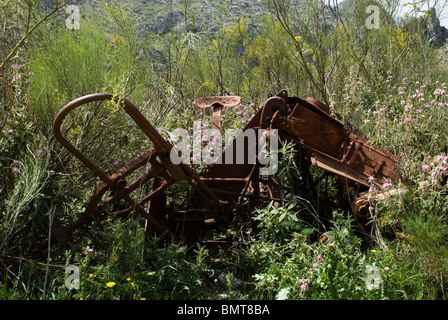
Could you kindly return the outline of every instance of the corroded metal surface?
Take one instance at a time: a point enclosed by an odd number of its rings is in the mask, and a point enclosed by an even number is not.
[[[241,103],[241,97],[237,96],[214,96],[210,97],[206,97],[197,99],[193,101],[193,104],[200,108],[206,108],[213,107],[212,120],[211,118],[212,125],[212,129],[220,131],[221,113],[223,107],[234,107]]]
[[[211,166],[207,172],[200,177],[192,167],[183,163],[175,164],[170,160],[171,144],[165,140],[131,102],[105,93],[88,95],[72,101],[61,109],[54,121],[53,130],[57,140],[103,181],[97,188],[78,221],[67,227],[54,224],[52,233],[61,244],[68,245],[71,233],[81,226],[113,216],[143,216],[146,222],[146,229],[150,235],[179,239],[189,244],[200,241],[210,228],[230,223],[236,216],[243,216],[242,206],[254,208],[272,201],[281,202],[289,201],[286,195],[298,194],[323,207],[341,207],[351,211],[361,218],[366,218],[366,198],[359,195],[373,185],[379,186],[387,181],[407,180],[396,171],[397,157],[384,151],[373,148],[358,130],[351,130],[330,114],[330,107],[310,97],[305,100],[292,96],[284,90],[269,98],[242,131],[266,129],[269,134],[276,128],[281,139],[294,141],[296,145],[296,158],[302,176],[296,177],[298,189],[280,184],[271,176],[260,176],[260,162],[256,161],[239,164],[234,161],[226,161],[225,153],[238,149],[236,138],[222,154],[221,161]],[[153,148],[113,174],[109,174],[90,160],[61,134],[61,126],[66,115],[76,108],[87,103],[114,99],[123,105],[124,109],[153,143]],[[199,108],[213,107],[212,122],[214,129],[220,130],[221,107],[237,106],[242,100],[239,96],[201,98],[193,102]],[[188,202],[178,209],[166,204],[165,192],[169,186],[185,180],[191,188]],[[317,185],[331,176],[336,177],[337,196],[332,198],[317,197],[313,194]],[[133,198],[132,193],[145,183],[152,183],[151,192],[142,198]],[[129,184],[126,180],[129,175],[150,162],[151,169]],[[107,208],[122,199],[130,206],[118,212],[109,212]],[[324,173],[317,182],[309,170],[313,166],[323,169]],[[112,195],[104,199],[106,191],[112,191]],[[215,239],[208,244],[215,245],[221,242]],[[251,154],[244,149],[245,158]]]
[[[272,126],[289,135],[290,139],[294,140],[307,149],[313,164],[322,168],[366,186],[370,186],[369,177],[374,177],[373,183],[380,186],[388,179],[395,181],[403,180],[399,173],[395,171],[395,166],[398,160],[396,156],[370,146],[366,139],[347,130],[342,123],[329,115],[329,107],[313,99],[301,100],[293,97],[294,108],[291,113],[286,117],[277,112],[272,119]]]
[[[213,96],[211,97],[206,97],[197,99],[193,102],[197,107],[202,108],[207,108],[215,105],[219,105],[227,107],[233,107],[238,105],[241,101],[241,97],[237,96]]]

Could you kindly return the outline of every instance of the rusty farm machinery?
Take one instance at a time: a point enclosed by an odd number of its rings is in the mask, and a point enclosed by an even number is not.
[[[190,165],[183,162],[175,163],[170,156],[174,145],[164,138],[130,101],[105,93],[93,94],[81,97],[65,105],[54,118],[53,129],[55,138],[101,180],[82,214],[71,225],[63,226],[55,222],[52,228],[53,237],[63,245],[68,245],[72,239],[72,233],[81,226],[92,224],[111,217],[142,216],[145,222],[145,230],[149,235],[182,241],[189,245],[200,242],[213,247],[229,244],[232,240],[228,237],[210,240],[206,236],[210,229],[229,226],[235,218],[242,220],[251,220],[250,213],[255,208],[265,206],[271,202],[287,202],[295,195],[307,200],[308,204],[319,206],[319,214],[339,209],[351,212],[358,221],[365,221],[369,215],[369,202],[366,195],[371,186],[379,187],[387,181],[408,181],[396,169],[398,158],[394,155],[371,146],[362,132],[350,125],[345,125],[336,117],[331,115],[329,106],[311,98],[304,100],[298,97],[288,95],[287,91],[283,90],[276,95],[268,98],[252,119],[242,130],[242,135],[249,130],[266,132],[262,140],[256,139],[255,144],[268,143],[274,136],[282,141],[292,141],[294,145],[294,158],[298,172],[292,177],[294,185],[285,185],[272,175],[263,174],[264,165],[259,160],[259,154],[252,154],[247,147],[236,145],[244,140],[234,139],[224,150],[219,161],[211,165],[202,176]],[[153,144],[152,148],[112,174],[100,167],[74,146],[62,133],[61,127],[66,115],[86,103],[116,100]],[[198,108],[212,108],[212,128],[220,131],[222,107],[237,106],[242,98],[235,96],[199,98],[193,102]],[[176,207],[167,203],[166,191],[171,186],[182,182],[189,188],[188,197],[180,206]],[[225,155],[237,150],[244,153],[245,162],[235,161],[235,151],[232,158]],[[149,193],[142,197],[134,192],[147,184]],[[142,168],[146,168],[143,174],[128,182],[131,174]],[[315,191],[318,185],[328,187],[333,192]],[[114,209],[119,201],[126,203],[126,207],[121,206],[119,210]],[[318,176],[311,170],[319,167]]]

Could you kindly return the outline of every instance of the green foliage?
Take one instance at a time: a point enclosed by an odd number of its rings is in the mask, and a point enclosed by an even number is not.
[[[119,36],[115,36],[111,42],[104,37],[106,31],[97,23],[85,21],[85,27],[74,33],[62,26],[44,31],[45,36],[40,38],[38,43],[30,54],[32,61],[28,67],[33,70],[34,75],[29,96],[30,103],[36,115],[38,123],[42,125],[42,130],[48,130],[49,124],[63,104],[75,98],[95,92],[113,92],[118,94],[125,95],[131,90],[134,72],[130,69],[133,65],[133,60],[123,39]]]
[[[254,276],[255,293],[257,299],[355,299],[419,299],[431,293],[431,289],[424,287],[428,277],[412,263],[400,261],[401,257],[391,250],[372,250],[368,252],[361,249],[361,239],[354,234],[351,217],[335,211],[332,229],[327,232],[328,239],[321,244],[310,243],[304,235],[299,233],[277,233],[285,236],[284,244],[279,247],[279,242],[257,241],[252,244],[256,249],[251,248],[250,252],[260,252],[257,261],[263,261],[257,268],[257,272]],[[261,232],[272,234],[272,230],[262,228]],[[283,224],[277,224],[281,230]]]
[[[154,300],[175,299],[179,300],[194,299],[206,299],[214,292],[207,289],[208,281],[206,276],[207,268],[205,261],[207,252],[202,248],[198,249],[194,258],[187,256],[186,247],[171,244],[161,249],[157,243],[157,239],[144,239],[144,232],[140,225],[140,221],[134,220],[105,226],[103,232],[108,232],[107,244],[93,241],[85,242],[74,247],[60,256],[54,257],[56,261],[49,265],[41,264],[31,264],[22,270],[17,279],[11,284],[3,283],[0,290],[3,299],[36,299],[63,300],[67,299],[88,300],[138,300],[143,299]],[[67,275],[65,271],[70,264],[79,267],[79,290],[74,288],[68,289],[66,283]],[[48,281],[44,282],[46,272],[49,272]],[[29,283],[29,279],[35,279],[33,283]]]
[[[180,28],[172,25],[168,33],[157,35],[149,32],[142,38],[136,28],[135,9],[153,13],[164,5],[135,5],[128,11],[106,1],[92,17],[83,14],[80,30],[66,30],[61,15],[50,21],[46,19],[47,9],[30,5],[33,1],[7,1],[0,5],[1,15],[6,17],[1,33],[0,51],[4,67],[0,72],[0,299],[218,299],[224,295],[233,299],[432,299],[445,297],[447,276],[447,129],[446,55],[430,43],[425,33],[424,20],[428,18],[422,3],[415,3],[412,14],[425,13],[422,19],[409,17],[397,23],[393,16],[398,2],[380,2],[380,29],[365,28],[366,7],[371,1],[355,1],[343,10],[328,11],[319,1],[266,1],[271,11],[255,23],[244,15],[221,24],[214,34],[196,24],[188,6],[195,1],[183,1],[185,16]],[[201,131],[210,128],[211,111],[192,107],[191,101],[201,96],[234,94],[242,96],[242,104],[234,108],[223,108],[222,129],[239,129],[245,126],[268,95],[287,89],[290,94],[327,101],[333,114],[361,129],[373,145],[400,156],[399,169],[417,184],[408,186],[399,183],[369,192],[372,210],[368,225],[374,232],[373,247],[356,233],[354,219],[346,213],[334,212],[329,225],[322,226],[318,201],[311,203],[301,195],[300,170],[294,160],[297,151],[293,143],[280,144],[277,180],[297,192],[287,204],[274,202],[251,213],[259,231],[222,254],[223,276],[211,281],[206,272],[215,267],[208,258],[216,254],[200,248],[191,256],[185,246],[171,243],[163,248],[145,234],[140,220],[110,221],[80,230],[69,253],[51,242],[47,257],[37,256],[29,260],[29,252],[38,246],[48,245],[49,227],[54,220],[67,225],[81,213],[99,181],[71,155],[54,143],[51,128],[54,117],[64,104],[87,93],[108,92],[130,99],[165,137],[172,138],[175,128],[192,128],[196,120],[202,120]],[[76,110],[64,121],[63,132],[75,146],[103,168],[114,172],[152,146],[118,103],[92,103]],[[80,289],[67,289],[65,269],[69,264],[80,267]],[[183,202],[184,185],[176,185],[167,192],[170,201]],[[230,16],[231,10],[225,2],[220,2],[222,16]],[[149,192],[147,184],[136,191],[141,197]],[[316,243],[315,238],[325,231],[327,240]],[[192,166],[201,174],[209,168],[203,165]],[[28,34],[29,28],[43,19],[39,28]],[[14,45],[27,35],[15,52]],[[231,229],[222,232],[234,235],[239,234]],[[313,216],[314,224],[303,216]]]

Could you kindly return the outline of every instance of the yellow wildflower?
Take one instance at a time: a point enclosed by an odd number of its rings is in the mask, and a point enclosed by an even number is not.
[[[112,287],[117,283],[113,282],[109,282],[105,285],[108,287]]]

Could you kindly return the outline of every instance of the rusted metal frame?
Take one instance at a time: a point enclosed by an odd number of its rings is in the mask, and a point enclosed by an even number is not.
[[[372,148],[365,140],[351,134],[347,139],[349,146],[343,156],[341,162],[346,162],[350,166],[354,165],[355,163],[359,161],[366,166],[372,168],[371,172],[374,177],[381,178],[381,176],[396,181],[405,181],[406,179],[400,176],[401,175],[387,165],[394,166],[398,159],[396,156],[377,149]]]
[[[293,138],[297,142],[304,147],[311,156],[312,163],[321,167],[328,172],[332,172],[340,176],[342,172],[345,177],[367,186],[369,186],[365,175],[360,177],[360,173],[347,166],[348,164],[353,165],[355,161],[360,160],[366,165],[372,162],[366,155],[362,147],[365,143],[358,143],[358,147],[359,151],[352,157],[353,160],[348,163],[343,158],[344,162],[340,160],[322,152],[322,150],[318,150],[307,144],[305,139],[298,139],[298,132],[292,132],[296,123],[303,123],[305,119],[290,117],[290,123],[288,123],[285,116],[284,121],[276,126],[278,129],[287,131]],[[355,136],[349,132],[345,136],[341,136],[340,142],[341,146],[340,150],[344,150],[344,158],[350,153],[350,148],[343,148],[343,146],[349,137]],[[387,170],[389,169],[384,164],[384,160],[382,158],[377,164],[374,172],[378,172],[381,168]],[[317,159],[322,160],[322,158],[327,159],[331,159],[332,165],[325,167],[322,163],[317,161]],[[390,170],[385,172],[385,175],[396,179],[400,175]],[[320,106],[319,111],[329,115],[329,110]],[[280,117],[279,113],[275,114],[271,123],[275,123],[275,119]],[[359,216],[359,201],[356,210]],[[356,140],[365,140],[356,136],[355,135]],[[351,171],[351,176],[347,174],[347,171]],[[390,158],[385,153],[384,156]],[[349,147],[353,146],[352,142]],[[378,181],[374,183],[378,185]],[[341,166],[341,163],[346,165]]]
[[[348,139],[348,134],[346,138],[340,148],[339,153],[341,153],[343,154],[340,162],[347,163],[347,158],[351,153],[355,143],[353,140]]]
[[[151,191],[150,193],[137,201],[137,202],[140,206],[143,205],[149,201],[154,197],[159,194],[164,192],[173,182],[169,182],[165,181],[163,181],[162,185],[156,189]],[[122,216],[129,215],[135,210],[132,206],[127,208],[120,211],[110,213],[109,215],[112,216]],[[105,201],[109,205],[117,202],[121,198],[116,194],[111,197]],[[130,191],[126,188],[124,188],[126,192]],[[150,177],[153,178],[153,176]]]
[[[240,203],[241,199],[246,197],[253,198],[253,195],[246,195],[245,192],[247,189],[252,178],[255,166],[255,164],[252,169],[250,174],[245,178],[201,178],[201,181],[208,182],[217,182],[221,184],[231,184],[236,182],[245,184],[245,186],[241,192],[234,192],[226,190],[209,187],[215,194],[227,194],[232,195],[239,196],[238,204]],[[176,218],[177,221],[200,221],[200,218],[188,218],[182,217],[182,219]],[[189,213],[198,211],[200,209],[192,209],[188,211],[181,211],[177,210],[175,213],[177,214],[190,212]],[[214,214],[211,215],[214,216]]]
[[[130,101],[123,99],[126,111],[142,130],[153,142],[158,153],[162,163],[177,180],[187,179],[188,183],[202,195],[205,200],[211,199],[215,205],[219,206],[221,205],[217,197],[200,179],[195,171],[185,164],[181,163],[178,166],[173,164],[169,158],[169,153],[173,146],[163,138],[158,132],[149,122]],[[193,184],[192,181],[193,179],[197,185]]]
[[[215,105],[214,107],[213,105],[212,118],[212,129],[220,131],[221,121],[221,119],[222,105]]]
[[[53,122],[53,131],[56,139],[68,150],[76,157],[82,162],[96,175],[102,180],[110,187],[114,187],[114,181],[109,178],[109,175],[95,164],[69,142],[64,137],[61,132],[61,126],[63,121],[69,112],[78,107],[87,103],[92,102],[106,100],[111,99],[113,95],[105,94],[94,94],[86,96],[77,99],[71,102],[62,108],[58,113],[55,118]]]
[[[253,166],[250,173],[245,180],[245,185],[240,194],[237,204],[237,206],[241,205],[242,200],[253,178],[254,174],[257,170],[259,165],[257,160],[257,162]]]
[[[358,183],[367,187],[371,186],[366,176],[362,173],[350,167],[346,164],[338,162],[338,161],[324,155],[320,154],[315,154],[311,156],[311,160],[312,164],[332,173],[348,179]],[[375,182],[376,185],[379,182]]]
[[[294,140],[305,148],[313,151],[320,154],[325,154],[320,150],[316,149],[315,147],[311,146],[305,141],[301,138],[297,136],[297,132],[294,128],[294,123],[302,123],[306,121],[303,119],[299,119],[295,118],[289,119],[283,116],[276,112],[272,120],[272,124],[284,133],[286,133],[290,136],[287,138]],[[335,161],[339,161],[338,159],[326,154],[324,155],[329,158]]]
[[[276,113],[272,119],[272,123],[281,130],[290,134],[291,138],[296,140],[307,149],[319,154],[315,159],[314,164],[318,164],[318,158],[325,158],[327,163],[332,162],[331,168],[333,172],[340,171],[344,174],[345,167],[336,168],[340,166],[334,163],[345,164],[351,168],[354,163],[360,160],[364,165],[368,166],[375,162],[373,172],[377,173],[381,172],[383,176],[388,177],[396,181],[400,179],[400,175],[384,165],[386,158],[394,162],[393,157],[383,152],[378,151],[365,144],[366,143],[352,134],[342,137],[341,137],[339,150],[344,150],[342,158],[338,159],[310,145],[302,139],[298,138],[298,134],[294,128],[296,123],[302,123],[305,119],[297,119],[295,118],[289,119]],[[362,175],[357,177],[352,173],[350,178],[367,186],[371,183],[367,181],[367,177],[365,173],[354,170]],[[377,154],[380,158],[372,159],[365,154],[365,149],[369,150],[373,154]],[[324,169],[330,169],[328,166],[324,165]],[[380,182],[376,181],[375,184],[380,185]],[[348,148],[343,147],[348,145]]]
[[[240,192],[234,192],[226,190],[221,190],[215,188],[211,189],[217,193],[221,193],[238,196],[237,206],[241,205],[242,199],[248,197],[246,194],[245,194],[250,184],[253,180],[255,175],[259,173],[259,162],[257,158],[251,169],[249,174],[244,178],[202,178],[203,181],[208,181],[226,183],[239,182],[244,183],[244,186]],[[278,105],[284,103],[284,100],[271,99],[268,105],[269,111],[270,113],[274,108],[279,109]],[[256,126],[251,128],[256,130],[260,129],[260,126]],[[250,195],[249,198],[253,199],[255,195]],[[245,130],[249,129],[246,126]],[[267,114],[264,115],[267,116]]]
[[[149,201],[153,197],[159,194],[164,192],[169,186],[173,184],[173,182],[170,182],[165,180],[165,181],[162,182],[160,186],[153,190],[147,195],[141,199],[140,198],[139,203],[143,204]]]
[[[99,221],[105,219],[104,211],[104,207],[98,205],[104,195],[109,189],[109,188],[105,182],[99,185],[96,189],[93,195],[90,200],[86,206],[86,211],[80,215],[86,220],[86,223],[92,221]]]
[[[302,103],[296,103],[290,115],[281,119],[280,123],[277,124],[284,127],[283,129],[289,132],[294,137],[299,138],[306,143],[307,147],[311,147],[321,152],[336,157],[338,149],[345,138],[347,131],[342,124],[333,118],[327,113],[305,101]]]
[[[349,179],[367,187],[371,186],[370,185],[368,178],[365,174],[351,167],[335,158],[325,154],[319,151],[309,148],[310,159],[312,164],[332,173]]]
[[[162,183],[168,183],[167,179],[163,181],[160,177],[156,177],[153,181],[151,189],[151,193],[153,193],[147,207],[148,213],[151,216],[155,219],[161,222],[167,229],[171,229],[163,223],[166,221],[163,216],[166,216],[166,195],[162,186]],[[144,229],[145,230],[144,239],[148,236],[157,237],[162,235],[158,231],[153,228],[151,224],[150,225],[146,219]]]
[[[186,179],[191,186],[205,199],[214,201],[215,205],[220,206],[220,202],[216,195],[200,179],[192,169],[183,164],[176,166],[171,163],[167,156],[172,147],[152,126],[131,102],[125,99],[117,100],[123,105],[125,110],[154,144],[156,150],[164,166],[175,176],[176,180]],[[56,138],[70,151],[98,176],[104,181],[111,190],[115,191],[117,195],[125,200],[140,214],[154,224],[159,232],[163,231],[163,227],[148,215],[144,209],[140,206],[139,202],[135,202],[123,189],[124,185],[118,182],[121,180],[120,175],[116,175],[113,181],[109,176],[69,143],[60,132],[60,128],[62,121],[68,113],[78,106],[95,101],[109,100],[115,98],[112,94],[94,94],[88,96],[82,97],[70,103],[61,110],[56,117],[54,123],[54,129]],[[196,181],[196,185],[192,182]],[[150,199],[146,196],[146,200]]]
[[[166,231],[164,227],[157,221],[147,213],[145,209],[127,193],[124,189],[124,185],[122,186],[120,185],[116,187],[115,186],[110,189],[115,192],[130,205],[133,209],[134,210],[143,217],[147,219],[150,223],[154,225],[159,232],[163,232]]]
[[[272,126],[279,130],[280,134],[296,142],[305,152],[307,158],[314,164],[325,170],[325,175],[331,173],[368,187],[366,172],[371,172],[379,176],[394,178],[400,177],[393,169],[396,160],[393,156],[370,147],[365,139],[350,132],[337,120],[330,116],[329,107],[309,97],[306,101],[296,97],[289,97],[284,89],[276,96],[269,98],[262,108],[244,129],[253,128],[261,128],[266,129]],[[174,182],[186,179],[200,197],[206,200],[208,204],[215,204],[215,209],[194,208],[184,211],[173,211],[178,217],[172,216],[170,209],[165,212],[176,222],[202,222],[207,213],[213,216],[219,212],[223,213],[222,203],[217,194],[230,194],[238,197],[238,205],[245,196],[254,199],[254,195],[245,194],[251,182],[258,184],[259,176],[254,173],[258,170],[257,162],[252,168],[230,165],[212,166],[204,178],[200,178],[194,170],[185,164],[175,165],[168,158],[172,147],[128,100],[122,99],[121,101],[126,111],[153,142],[157,151],[152,160],[151,174],[141,177],[126,187],[123,175],[131,166],[126,166],[123,171],[109,177],[111,181],[104,179],[105,183],[97,189],[100,200],[106,190],[112,190],[117,193],[105,201],[110,204],[120,198],[126,199],[126,195],[134,190],[143,182],[157,176],[163,176],[166,180],[154,187],[150,194],[136,202],[135,206],[139,206],[156,197],[164,194],[164,190]],[[212,97],[218,99],[204,100],[201,107],[213,106],[212,125],[214,129],[220,129],[220,115],[223,105],[217,102],[222,97]],[[276,181],[268,179],[261,185],[267,189],[259,193],[264,197],[258,200],[290,201],[289,200],[274,198],[270,185],[282,188]],[[315,128],[308,126],[305,136],[298,129],[308,120],[317,124]],[[102,208],[92,204],[92,212],[100,217]],[[307,108],[305,114],[312,119],[301,117],[300,107]],[[188,232],[189,236],[196,237],[196,233],[203,229],[193,229]],[[361,205],[361,201],[356,201],[353,205],[357,211]],[[128,214],[132,207],[118,213]],[[329,136],[329,143],[319,143]],[[288,116],[288,107],[295,106]],[[155,215],[158,221],[162,221],[161,216]],[[166,204],[163,200],[158,210]],[[322,124],[324,131],[317,129]],[[218,188],[209,187],[218,183]],[[148,211],[151,212],[151,202]],[[375,155],[370,157],[370,152]],[[306,139],[310,135],[312,139]],[[310,184],[315,183],[311,179]],[[379,181],[373,182],[378,185]]]
[[[166,231],[165,228],[154,219],[146,213],[145,209],[142,207],[123,190],[124,185],[121,185],[120,180],[111,179],[108,174],[89,159],[80,151],[69,142],[61,133],[61,128],[63,121],[68,114],[70,112],[76,108],[87,103],[98,101],[102,101],[114,99],[114,95],[105,93],[101,93],[99,94],[93,94],[76,99],[65,106],[58,112],[53,122],[53,130],[55,137],[59,142],[85,165],[96,175],[107,184],[109,188],[117,193],[126,201],[140,214],[147,219],[161,232]],[[132,105],[129,101],[125,100],[126,104],[132,111],[127,113],[135,116],[136,107],[132,108]],[[161,148],[167,148],[164,144],[160,142]],[[150,135],[152,130],[147,130]],[[153,143],[158,144],[157,140]]]
[[[109,188],[106,183],[101,183],[95,191],[93,195],[86,208],[86,213],[88,216],[92,216],[92,214],[99,210],[103,211],[103,206],[111,205],[119,201],[120,197],[116,194],[103,201],[103,205],[99,208],[98,205],[99,201],[101,200],[105,193]],[[112,180],[117,181],[117,178],[125,178],[136,170],[140,167],[148,163],[150,157],[154,155],[154,148],[146,152],[141,156],[135,160],[130,164],[120,169],[113,175],[111,177]],[[136,190],[140,186],[151,179],[154,176],[149,172],[128,185],[124,187],[125,191],[129,194]],[[124,213],[121,210],[120,213]],[[114,213],[109,214],[113,215]]]
[[[131,193],[140,187],[154,177],[151,172],[148,172],[143,175],[128,185],[124,187],[124,190],[129,194]],[[119,196],[115,194],[104,200],[104,203],[109,204],[107,205],[113,204],[119,201]]]
[[[225,163],[225,151],[222,156],[222,164],[212,166],[208,172],[200,179],[204,184],[208,185],[213,192],[219,195],[223,202],[230,201],[236,201],[240,202],[243,198],[249,198],[253,199],[253,195],[245,195],[246,186],[250,183],[250,178],[252,174],[253,168],[249,169],[247,165],[237,164],[239,165]],[[203,98],[195,100],[194,104],[200,108],[204,108],[213,106],[212,126],[217,130],[218,119],[222,105],[229,107],[237,105],[241,99],[240,97],[233,96],[229,97],[219,97]],[[246,126],[243,131],[258,125],[259,111]],[[227,148],[233,148],[233,153],[235,156],[235,140],[232,145]],[[193,202],[197,202],[197,197],[193,197]],[[230,101],[225,100],[230,99]]]
[[[274,96],[268,99],[265,103],[262,108],[259,124],[260,128],[265,129],[269,127],[273,118],[275,114],[281,114],[282,116],[286,116],[288,110],[288,106],[285,100],[288,96]],[[287,95],[286,91],[283,93]]]

